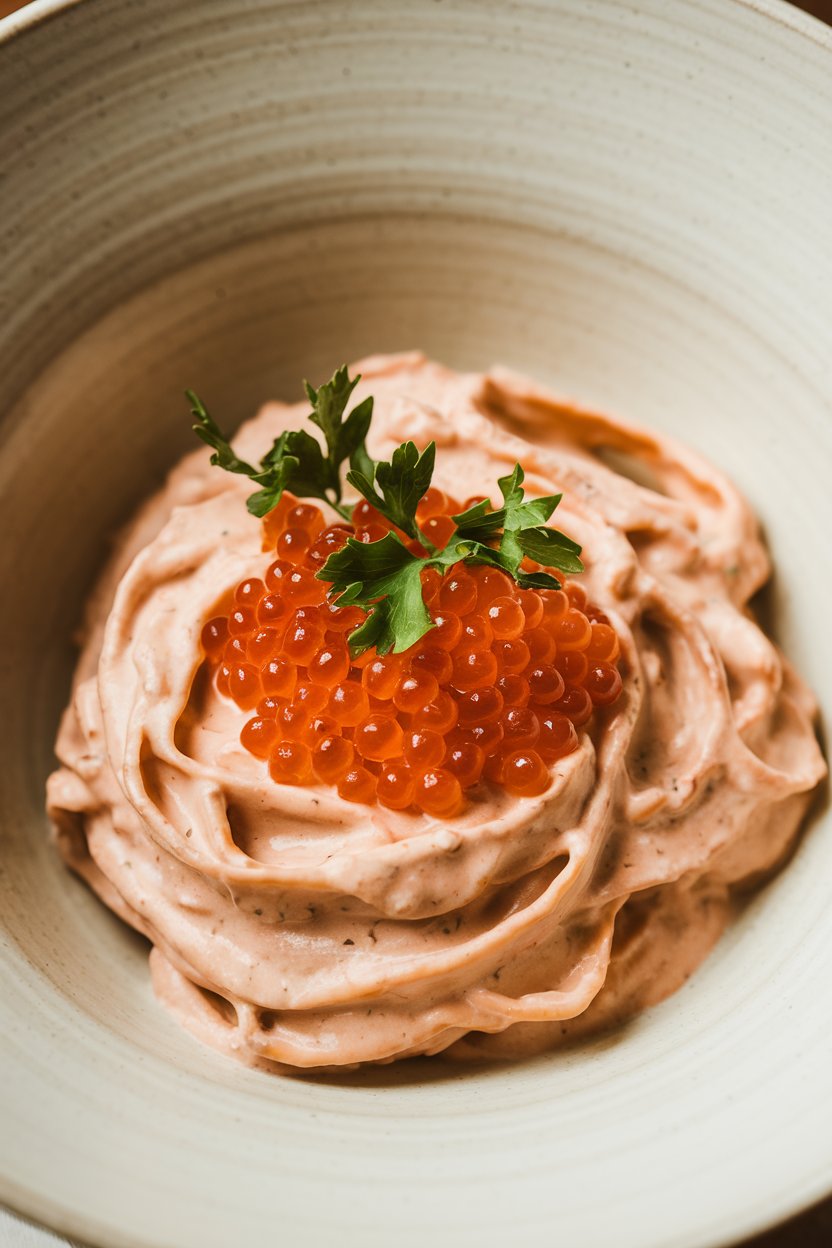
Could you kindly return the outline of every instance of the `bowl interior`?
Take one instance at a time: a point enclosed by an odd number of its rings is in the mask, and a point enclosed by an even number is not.
[[[151,997],[144,947],[61,868],[47,843],[42,791],[72,666],[72,629],[112,533],[191,441],[183,388],[193,385],[230,427],[270,396],[297,398],[303,376],[318,381],[345,359],[417,346],[457,368],[505,363],[567,394],[686,439],[733,476],[762,515],[778,570],[771,594],[778,637],[829,711],[832,701],[826,622],[832,614],[827,548],[832,427],[832,229],[828,207],[832,48],[808,20],[771,6],[705,2],[536,6],[355,4],[247,5],[100,1],[65,7],[36,4],[37,18],[0,47],[10,109],[0,130],[0,206],[26,203],[0,247],[8,298],[0,349],[0,575],[9,591],[0,626],[5,758],[0,791],[3,915],[8,941],[0,972],[9,1049],[0,1194],[18,1208],[101,1243],[208,1245],[269,1232],[277,1204],[285,1234],[326,1244],[346,1225],[366,1243],[421,1243],[433,1229],[460,1242],[495,1243],[513,1230],[538,1239],[553,1222],[580,1244],[684,1245],[724,1242],[820,1194],[832,1180],[828,1125],[830,1004],[818,986],[830,972],[832,827],[820,809],[793,863],[763,892],[682,992],[611,1038],[514,1068],[473,1072],[425,1062],[334,1080],[264,1078],[203,1050],[177,1029]],[[494,1195],[483,1227],[482,1191]]]

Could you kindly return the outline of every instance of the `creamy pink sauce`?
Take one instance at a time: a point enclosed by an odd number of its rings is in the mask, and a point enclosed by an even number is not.
[[[265,568],[260,527],[243,506],[250,483],[209,467],[207,451],[189,454],[125,530],[89,604],[85,643],[56,746],[61,765],[48,782],[48,804],[61,854],[113,910],[152,941],[151,968],[156,993],[194,1034],[229,1053],[265,1067],[338,1067],[441,1052],[457,1058],[520,1056],[623,1019],[674,992],[708,952],[748,890],[782,863],[796,840],[811,794],[827,770],[814,734],[814,698],[754,620],[746,604],[770,573],[756,520],[733,486],[709,464],[672,441],[557,401],[532,383],[504,371],[462,376],[415,354],[365,359],[354,399],[376,396],[371,452],[380,458],[406,437],[439,444],[436,484],[459,497],[480,492],[520,460],[530,493],[564,492],[557,523],[584,546],[585,586],[623,638],[625,690],[613,713],[589,721],[576,752],[553,767],[550,788],[538,798],[514,798],[484,783],[461,816],[450,821],[345,803],[331,788],[278,786],[238,741],[247,714],[217,695],[207,678],[199,643],[201,626],[236,582]],[[308,408],[271,403],[241,430],[234,445],[245,458],[259,458],[281,428],[300,425]]]

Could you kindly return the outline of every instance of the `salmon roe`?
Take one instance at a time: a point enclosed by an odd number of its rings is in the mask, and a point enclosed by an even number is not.
[[[391,526],[367,501],[356,506],[353,524],[328,524],[320,508],[287,495],[263,523],[265,565],[260,576],[248,576],[226,600],[228,609],[203,623],[200,641],[220,695],[232,699],[246,714],[239,738],[245,749],[266,764],[271,778],[279,784],[331,786],[343,800],[401,810],[419,810],[438,818],[453,817],[465,807],[465,792],[482,783],[498,785],[517,797],[537,797],[550,787],[553,766],[579,748],[579,731],[597,712],[614,706],[622,691],[620,638],[606,615],[589,601],[583,586],[569,581],[558,591],[523,589],[499,569],[457,564],[442,578],[435,568],[423,573],[423,595],[435,627],[405,653],[378,655],[374,649],[353,660],[348,652],[347,635],[365,619],[365,611],[353,606],[342,608],[326,597],[326,583],[315,579],[327,558],[351,537],[377,541]],[[451,516],[464,508],[458,501],[432,486],[420,503],[417,520],[438,547],[452,536]]]

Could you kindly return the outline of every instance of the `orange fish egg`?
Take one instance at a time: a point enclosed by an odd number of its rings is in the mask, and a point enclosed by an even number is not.
[[[300,785],[306,783],[312,778],[312,756],[308,746],[299,741],[281,741],[274,749],[269,758],[269,771],[272,779],[279,783]]]
[[[267,661],[261,668],[260,674],[264,693],[269,695],[290,697],[294,691],[297,680],[297,668],[294,662],[284,657],[275,656]]]
[[[499,639],[514,639],[520,637],[527,625],[527,619],[520,601],[512,597],[503,596],[495,598],[487,608],[487,617],[493,636]],[[535,599],[539,605],[539,598],[534,594]],[[536,627],[539,620],[529,627]],[[542,618],[542,608],[539,613],[539,618]]]
[[[361,608],[353,606],[340,607],[334,602],[327,600],[319,607],[321,622],[327,631],[342,634],[352,631],[365,621],[366,614]],[[367,653],[372,657],[372,652]]]
[[[240,741],[248,751],[260,759],[267,759],[277,741],[278,734],[276,725],[272,719],[258,716],[247,721],[240,733]]]
[[[406,761],[414,771],[426,770],[438,766],[443,760],[445,753],[445,742],[443,736],[428,729],[416,729],[408,732],[404,737],[403,754]]]
[[[230,695],[238,705],[245,709],[250,709],[254,707],[262,694],[260,675],[255,667],[246,663],[237,663],[230,666],[228,678],[228,688]]]
[[[549,665],[542,665],[529,671],[527,677],[531,699],[535,702],[544,705],[555,701],[563,695],[565,688],[564,678],[555,666]]]
[[[590,623],[586,616],[578,609],[571,607],[561,619],[556,623],[553,632],[557,647],[560,651],[571,650],[584,650],[588,645],[592,636]]]
[[[206,622],[201,633],[201,641],[203,648],[208,656],[213,657],[221,653],[229,636],[228,629],[228,623],[226,617],[216,617]]]
[[[459,714],[457,701],[445,690],[440,689],[434,700],[420,707],[412,716],[412,727],[419,729],[427,729],[443,735],[449,732],[457,723]]]
[[[519,604],[522,610],[525,630],[530,630],[538,628],[544,620],[544,607],[541,594],[535,591],[521,589],[518,594]]]
[[[540,796],[551,784],[551,775],[540,754],[533,749],[514,751],[505,757],[502,764],[501,781],[509,791],[524,796]]]
[[[552,708],[567,716],[577,727],[583,726],[589,719],[592,713],[593,705],[590,694],[583,688],[579,686],[567,687],[563,696],[552,704]]]
[[[482,567],[476,569],[476,604],[479,611],[486,611],[495,600],[505,598],[514,599],[517,593],[517,584],[505,573],[496,568]]]
[[[291,528],[283,531],[278,538],[276,549],[280,558],[297,562],[305,556],[311,544],[311,536],[308,530],[304,528]]]
[[[452,510],[458,510],[457,503],[452,503],[448,495],[440,489],[431,486],[422,497],[416,511],[416,517],[420,527],[424,528],[423,522],[433,517],[451,514]]]
[[[279,630],[272,628],[259,628],[249,636],[246,645],[246,658],[259,669],[267,660],[277,653],[282,640],[282,635]]]
[[[323,632],[313,625],[300,622],[290,626],[287,630],[283,643],[283,651],[285,655],[297,664],[308,665],[320,649],[324,640]]]
[[[482,775],[486,757],[483,750],[477,745],[472,742],[463,741],[450,746],[447,750],[443,766],[448,771],[457,778],[463,790],[471,787],[479,781]]]
[[[423,602],[430,608],[435,606],[437,601],[439,589],[442,583],[442,575],[437,568],[428,567],[421,574]]]
[[[584,681],[589,668],[589,664],[585,652],[577,651],[564,651],[556,656],[552,664],[562,677],[566,685],[580,685]]]
[[[321,570],[330,556],[343,548],[351,534],[352,530],[346,526],[336,525],[326,529],[318,535],[306,553],[304,564],[315,573]]]
[[[298,503],[287,512],[285,520],[285,527],[287,531],[301,529],[314,536],[323,527],[324,519],[321,510],[315,505],[304,503]]]
[[[402,752],[403,731],[397,720],[386,716],[370,715],[355,728],[354,743],[356,750],[363,758],[376,762],[384,761],[400,756]]]
[[[393,655],[376,656],[372,657],[362,671],[362,685],[370,696],[380,699],[388,699],[393,697],[402,675],[403,661],[399,656]]]
[[[416,779],[414,800],[426,813],[439,816],[449,816],[459,812],[463,799],[462,789],[459,781],[455,775],[443,768],[437,768],[425,772]]]
[[[340,735],[334,733],[317,741],[312,754],[312,766],[317,779],[328,784],[336,784],[353,766],[355,751],[352,742]]]
[[[285,580],[282,592],[284,597],[295,607],[320,604],[324,602],[326,595],[326,584],[320,580],[308,569],[300,567],[289,573]]]
[[[369,699],[367,693],[357,681],[347,680],[337,685],[330,694],[328,705],[328,713],[343,727],[353,727],[360,723],[369,713]]]
[[[507,748],[516,749],[528,749],[535,745],[540,735],[540,727],[537,715],[529,708],[512,707],[506,709],[501,716],[500,722],[503,729],[503,739]]]
[[[258,627],[278,627],[281,623],[285,624],[288,619],[291,609],[288,603],[280,594],[271,592],[264,595],[259,601],[256,610]]]
[[[475,580],[465,570],[454,571],[442,581],[438,594],[438,603],[441,610],[458,615],[464,615],[473,609],[477,602],[477,588]]]
[[[495,687],[503,698],[504,705],[520,707],[526,706],[530,698],[530,690],[529,683],[525,676],[518,673],[507,673],[497,678]]]
[[[409,767],[405,763],[393,761],[383,765],[377,782],[377,799],[381,804],[394,810],[404,810],[412,804],[414,798],[415,788],[414,777]]]
[[[300,741],[305,738],[310,717],[308,711],[302,706],[292,703],[288,703],[279,709],[275,717],[275,722],[278,735],[283,741]]]
[[[435,678],[439,686],[447,685],[450,680],[453,669],[453,662],[449,652],[439,647],[428,645],[415,650],[410,659],[411,672],[423,672],[427,673]],[[427,639],[431,638],[429,633]]]
[[[620,648],[616,632],[610,625],[596,621],[591,623],[591,639],[585,650],[586,657],[590,663],[613,662],[618,656]]]
[[[448,651],[453,650],[460,640],[462,633],[462,622],[459,616],[453,613],[445,613],[439,612],[433,616],[434,626],[426,636],[431,646],[440,648]]]
[[[451,739],[479,746],[487,758],[498,750],[503,743],[504,731],[501,719],[485,724],[478,724],[468,729],[459,731],[459,736]]]
[[[493,684],[498,676],[497,660],[490,650],[468,650],[457,654],[454,660],[452,681],[456,688],[463,692]]]
[[[257,621],[257,617],[253,608],[248,605],[235,605],[228,617],[228,631],[230,635],[247,635],[254,631]]]
[[[377,781],[375,776],[362,766],[353,766],[341,778],[338,784],[337,789],[339,796],[346,800],[358,803],[370,804],[375,800]]]
[[[308,715],[314,715],[322,712],[328,703],[329,693],[326,687],[311,680],[307,673],[307,678],[298,681],[292,699],[295,705],[304,709]]]
[[[245,605],[256,606],[263,594],[265,589],[264,582],[258,578],[249,578],[238,585],[235,590],[234,597],[236,602]]]
[[[327,687],[331,687],[347,677],[350,669],[350,659],[347,645],[341,641],[334,643],[329,642],[325,644],[313,656],[309,661],[307,668],[309,679]]]
[[[491,646],[497,660],[498,668],[501,673],[520,674],[528,667],[531,657],[529,647],[523,639],[519,637],[514,639],[499,640]]]
[[[266,589],[272,593],[279,593],[284,586],[286,580],[294,569],[294,565],[290,562],[286,560],[278,559],[269,565],[265,574],[265,581]]]
[[[387,524],[376,508],[366,500],[362,499],[356,505],[353,510],[352,517],[352,523],[357,528],[371,522]]]
[[[591,698],[593,703],[598,706],[607,706],[617,700],[622,688],[622,680],[620,674],[616,668],[608,663],[601,662],[590,668],[583,683],[584,688]]]
[[[571,720],[566,715],[547,709],[546,713],[539,717],[540,733],[536,747],[537,751],[548,764],[552,763],[574,751],[578,744],[577,730]]]
[[[435,699],[439,691],[439,684],[435,677],[428,672],[420,672],[416,671],[405,675],[401,677],[395,691],[393,699],[395,705],[401,712],[412,713],[416,712],[422,707]]]
[[[484,614],[471,614],[464,621],[458,649],[467,650],[485,650],[490,648],[495,636],[490,622]]]
[[[563,587],[564,591],[568,597],[572,607],[582,612],[587,605],[588,601],[588,597],[587,592],[584,586],[574,581],[567,581]]]
[[[552,662],[558,650],[558,643],[552,632],[540,626],[525,633],[524,640],[529,650],[529,663],[534,667]]]
[[[503,711],[504,703],[503,695],[495,685],[489,685],[482,688],[471,690],[461,695],[458,700],[458,721],[462,727],[488,723],[497,720]]]

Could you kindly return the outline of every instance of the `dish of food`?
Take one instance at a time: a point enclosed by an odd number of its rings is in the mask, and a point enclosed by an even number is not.
[[[560,1236],[591,1248],[716,1248],[770,1227],[832,1191],[830,970],[832,841],[827,785],[821,784],[781,869],[732,890],[731,921],[680,989],[610,1029],[599,1019],[637,889],[617,914],[606,984],[582,1015],[465,1034],[434,1056],[301,1067],[254,1055],[263,1017],[229,1061],[235,1000],[244,1016],[256,993],[218,993],[179,958],[183,1009],[159,1002],[147,957],[154,943],[171,966],[183,946],[180,908],[148,940],[98,897],[51,843],[43,795],[79,655],[73,637],[112,540],[195,443],[181,389],[193,385],[224,432],[239,430],[267,399],[303,400],[303,377],[320,386],[341,362],[417,347],[463,374],[500,361],[576,405],[691,446],[737,487],[762,526],[775,575],[751,602],[764,630],[793,662],[819,702],[821,741],[832,707],[832,587],[824,574],[832,435],[827,342],[832,316],[828,198],[831,33],[778,0],[490,5],[283,5],[41,0],[0,25],[3,316],[0,320],[0,566],[9,601],[0,616],[4,765],[0,772],[0,1061],[0,1200],[80,1242],[132,1248],[214,1248],[275,1238],[304,1243],[420,1246],[439,1238],[480,1248]],[[621,695],[575,730],[580,748],[546,766],[565,776],[582,750],[604,744],[631,707],[630,641],[641,644],[636,618],[603,602],[576,485],[527,463],[524,441],[554,457],[549,401],[522,400],[490,413],[518,449],[469,486],[438,447],[433,484],[461,506],[479,492],[500,503],[499,480],[523,463],[525,498],[564,497],[547,521],[581,546],[586,572],[552,573],[583,588],[616,632]],[[244,510],[255,485],[207,465],[204,447],[180,504],[234,492],[236,524],[263,532]],[[370,454],[382,460],[407,438],[427,446],[421,424],[387,437],[385,388],[367,368],[347,410],[376,395]],[[298,796],[307,825],[318,784],[286,785],[229,733],[239,774],[253,767],[274,804]],[[169,523],[157,499],[102,592],[112,594]],[[343,799],[326,789],[351,819],[411,825],[425,814]],[[96,834],[85,811],[70,812],[82,864],[87,836],[115,858],[119,847],[103,811]],[[234,433],[233,448],[255,465],[287,418],[284,407],[253,442]],[[652,484],[625,450],[596,446],[591,458]],[[253,572],[228,567],[227,593],[276,561],[252,539]],[[512,1061],[459,1060],[475,1046],[519,1045]],[[219,694],[217,704],[239,729],[258,714]],[[221,597],[185,608],[204,622],[230,613]],[[338,945],[341,967],[366,967],[366,946]],[[232,806],[231,826],[246,858],[256,847]],[[469,819],[479,796],[469,788],[447,828]],[[547,799],[493,791],[516,810]],[[215,1027],[214,1046],[196,1040],[183,1024]],[[194,689],[217,676],[207,653]],[[164,880],[147,897],[185,897]],[[181,661],[200,653],[199,620]],[[555,1033],[535,1055],[530,1029]],[[83,777],[62,808],[85,803]],[[303,401],[298,425],[319,437]],[[130,869],[114,860],[114,895]],[[392,920],[411,935],[425,918]],[[312,966],[310,992],[326,987]]]
[[[298,405],[267,404],[229,445],[197,399],[198,429],[215,454],[191,453],[125,531],[89,607],[86,642],[56,749],[63,766],[49,780],[49,807],[64,858],[120,916],[151,939],[154,989],[188,1029],[223,1050],[264,1067],[338,1067],[441,1052],[452,1058],[522,1057],[621,1020],[673,993],[703,959],[747,894],[789,856],[810,798],[826,770],[814,731],[815,699],[747,609],[770,569],[754,515],[720,471],[669,439],[558,402],[532,383],[502,371],[460,375],[416,353],[363,360],[354,394],[345,369]],[[529,407],[546,414],[546,446],[515,433]],[[307,431],[310,409],[325,446]],[[547,524],[557,505],[564,534]],[[339,468],[352,463],[346,495]]]

